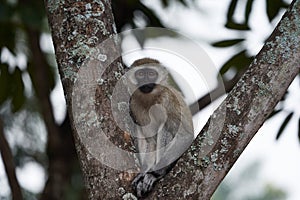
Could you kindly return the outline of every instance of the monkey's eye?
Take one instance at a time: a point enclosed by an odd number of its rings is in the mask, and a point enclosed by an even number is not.
[[[136,71],[135,75],[137,79],[144,79],[145,78],[145,74],[144,71],[140,70],[139,70],[137,71]]]
[[[148,74],[147,74],[150,79],[156,79],[157,76],[157,72],[155,71],[149,71]]]

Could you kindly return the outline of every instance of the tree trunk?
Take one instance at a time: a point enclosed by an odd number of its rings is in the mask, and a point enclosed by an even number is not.
[[[123,73],[122,63],[119,57],[120,53],[118,41],[112,38],[115,33],[114,24],[110,1],[104,0],[75,2],[70,0],[46,1],[48,14],[57,60],[66,98],[68,111],[72,125],[75,142],[90,199],[136,199],[131,190],[130,183],[134,174],[127,173],[136,170],[127,133],[116,127],[111,110],[111,99],[115,85]],[[178,162],[174,169],[161,181],[155,186],[154,190],[147,199],[209,199],[219,184],[284,94],[292,80],[299,73],[300,61],[300,0],[295,0],[285,15],[249,68],[223,102],[212,115],[206,125],[188,150]],[[98,137],[95,127],[102,129],[110,143],[127,151],[120,157],[109,149],[103,149],[103,145],[107,145],[107,141],[93,142],[90,138]],[[92,104],[81,102],[75,94],[81,93],[85,94],[79,98],[85,98],[89,91],[95,92],[90,96],[96,101]],[[119,166],[108,167],[110,161],[115,162],[119,159]],[[127,172],[122,171],[119,167],[123,167]],[[100,156],[112,153],[107,157]],[[111,38],[110,42],[106,42],[107,38]],[[86,140],[90,142],[87,147]],[[96,58],[93,53],[98,54]]]

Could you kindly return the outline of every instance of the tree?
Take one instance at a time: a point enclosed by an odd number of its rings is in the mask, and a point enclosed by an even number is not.
[[[299,21],[300,1],[295,0],[261,50],[242,77],[224,101],[212,115],[208,122],[187,152],[181,158],[172,172],[166,177],[162,183],[157,185],[154,192],[150,194],[149,199],[164,197],[170,199],[175,199],[181,197],[188,199],[209,199],[218,185],[246,146],[282,97],[291,82],[299,72],[299,40],[300,30]],[[96,46],[115,33],[110,1],[80,2],[59,1],[57,2],[47,1],[46,5],[56,51],[57,60],[66,97],[69,114],[72,113],[72,94],[78,71],[89,55],[88,49]],[[77,131],[73,126],[73,133],[90,199],[133,198],[130,187],[130,175],[105,166],[92,157],[79,138]],[[113,86],[119,77],[113,75],[123,73],[123,68],[117,67],[122,65],[121,60],[111,61],[118,52],[118,47],[116,43],[111,43],[109,51],[106,46],[99,47],[105,58],[96,63],[102,67],[106,64],[112,63],[105,75],[108,84],[98,86],[96,99],[101,105],[97,113],[107,113],[105,120],[100,123],[106,128],[107,134],[115,144],[121,145],[125,149],[129,148],[124,142],[126,138],[126,134],[116,128],[111,116],[109,95],[112,91]],[[207,155],[202,155],[202,150],[214,144],[212,148]],[[83,119],[88,119],[88,113],[82,112]],[[74,116],[70,116],[71,121],[74,127]],[[90,40],[94,35],[98,39]],[[122,159],[133,159],[129,156]],[[95,70],[92,65],[91,70]]]
[[[57,90],[58,81],[57,70],[52,51],[44,48],[43,42],[49,33],[46,21],[43,2],[32,0],[21,1],[1,0],[0,5],[0,28],[0,44],[1,49],[0,74],[0,117],[3,121],[5,137],[1,138],[1,147],[4,147],[5,140],[9,139],[9,143],[12,150],[11,154],[0,148],[3,162],[9,173],[14,173],[16,169],[11,165],[11,161],[15,160],[15,165],[18,170],[29,163],[37,163],[44,169],[48,180],[43,195],[29,192],[22,188],[24,199],[35,199],[39,197],[43,199],[85,199],[82,182],[74,145],[72,139],[68,117],[64,119],[53,122],[55,112],[47,112],[48,108],[57,112],[57,99],[50,104],[50,98]],[[146,1],[133,0],[135,1],[114,0],[112,4],[118,31],[129,26],[133,28],[138,26],[135,20],[142,21],[149,26],[169,27],[151,7],[152,3],[144,4]],[[226,91],[230,91],[241,75],[243,70],[252,62],[249,51],[241,53],[236,55],[223,65],[221,73],[229,69],[230,72],[239,72],[231,81],[224,73],[223,79]],[[249,0],[245,6],[245,20],[240,24],[234,21],[233,15],[240,7],[236,5],[245,1],[231,0],[228,9],[226,27],[232,30],[238,30],[241,37],[246,37],[252,24],[248,25],[250,13],[255,13],[256,6],[252,9],[253,1]],[[272,1],[266,0],[266,13],[271,24],[277,21],[281,11],[288,6],[285,0]],[[176,4],[189,9],[196,6],[193,1],[176,0],[178,1],[160,0],[162,8],[167,8]],[[232,45],[239,50],[247,48],[243,38],[238,40],[232,40],[217,42],[213,46],[224,47]],[[203,107],[211,101],[209,94],[199,100],[199,105]],[[17,188],[17,182],[9,175],[11,189]],[[285,105],[281,103],[273,112],[285,111]],[[288,111],[284,126],[291,119]],[[220,95],[217,89],[212,96]],[[3,197],[4,187],[0,192],[1,199]],[[58,145],[53,145],[53,141],[59,142]],[[6,182],[0,177],[0,183]],[[54,124],[57,128],[48,125]],[[44,121],[47,126],[43,127]],[[19,63],[20,57],[23,61]],[[63,105],[64,101],[58,104]],[[293,116],[295,119],[296,112]],[[44,140],[45,136],[48,140]]]

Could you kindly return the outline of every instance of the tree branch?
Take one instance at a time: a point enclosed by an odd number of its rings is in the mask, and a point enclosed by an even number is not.
[[[284,94],[290,84],[299,72],[300,66],[300,0],[295,0],[284,15],[280,22],[246,72],[231,91],[223,102],[214,112],[192,145],[179,161],[174,169],[156,188],[154,193],[152,193],[149,199],[163,196],[167,199],[199,199],[208,200],[255,134],[262,125]]]
[[[51,25],[52,33],[58,66],[66,98],[68,111],[73,129],[73,134],[78,155],[80,159],[81,165],[85,180],[85,183],[90,199],[114,199],[118,189],[121,185],[128,190],[130,189],[130,182],[124,178],[120,178],[120,172],[102,164],[99,160],[92,155],[83,143],[75,126],[74,118],[79,116],[73,116],[73,95],[76,81],[79,82],[79,69],[86,69],[91,68],[86,81],[95,81],[99,79],[90,66],[81,66],[90,59],[92,49],[101,53],[100,58],[101,61],[97,63],[97,69],[105,70],[104,74],[101,80],[107,83],[97,90],[96,99],[98,105],[97,112],[104,120],[105,134],[118,146],[124,144],[123,131],[117,129],[112,117],[110,100],[109,95],[113,93],[114,86],[118,80],[116,75],[124,73],[124,68],[119,56],[120,50],[117,40],[112,40],[108,46],[101,44],[108,38],[113,38],[116,33],[114,22],[112,14],[111,1],[105,0],[89,1],[91,0],[76,2],[68,0],[66,1],[46,1],[46,8],[50,25]],[[84,116],[83,123],[87,123],[86,118],[95,112],[84,108],[89,102],[82,102],[81,116]],[[86,83],[82,83],[82,92],[87,91]],[[84,134],[89,136],[89,130],[86,129]],[[123,160],[132,159],[124,156]],[[100,133],[94,132],[95,136]],[[105,65],[110,67],[105,69]],[[98,144],[100,149],[102,144]],[[109,177],[108,179],[103,177]]]
[[[15,171],[15,166],[14,162],[13,155],[4,134],[4,129],[2,119],[0,119],[0,150],[2,158],[7,176],[9,184],[11,189],[12,197],[13,200],[21,200],[23,199],[22,195],[21,188],[18,182]]]
[[[110,142],[118,147],[124,148],[126,140],[125,134],[116,127],[111,111],[111,96],[114,85],[118,80],[116,75],[124,73],[117,67],[123,64],[119,60],[112,62],[119,50],[116,44],[108,47],[102,43],[107,38],[113,38],[114,27],[110,1],[104,0],[75,2],[66,0],[54,2],[47,0],[48,17],[52,28],[52,35],[56,52],[56,56],[66,97],[68,110],[73,127],[73,131],[76,145],[89,194],[89,199],[126,199],[135,198],[130,187],[131,175],[109,167],[101,163],[91,152],[96,149],[83,145],[83,140],[96,137],[100,134],[90,129],[94,127],[101,126]],[[148,199],[209,199],[217,187],[251,139],[255,134],[284,94],[292,80],[299,72],[300,49],[299,44],[300,26],[299,28],[300,1],[295,1],[292,6],[284,16],[280,23],[246,72],[224,101],[211,117],[188,151],[184,154],[170,174],[156,185],[155,189]],[[90,83],[96,82],[101,86],[97,87],[96,100],[94,104],[98,105],[96,112],[92,110],[86,111],[89,107],[88,102],[82,102],[72,106],[75,92],[81,92],[85,95]],[[89,51],[100,45],[98,50],[101,54],[98,62],[83,66],[86,61],[92,56]],[[134,162],[129,153],[121,158],[111,153],[107,160],[119,159],[120,164]],[[97,70],[103,70],[104,66],[111,64],[111,68],[105,72],[104,80],[97,77]],[[104,142],[100,144],[94,144],[100,155],[111,152],[105,149],[101,150]],[[79,81],[79,70],[86,72],[84,80]],[[73,116],[74,107],[78,106],[79,116]],[[76,128],[76,122],[83,126],[82,130]],[[108,88],[102,88],[103,84]]]

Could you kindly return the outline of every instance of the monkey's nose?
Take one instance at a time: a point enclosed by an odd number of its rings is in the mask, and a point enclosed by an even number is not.
[[[154,88],[156,84],[154,83],[148,83],[150,84],[146,84],[139,87],[139,90],[144,93],[148,93],[152,92],[152,91]]]

